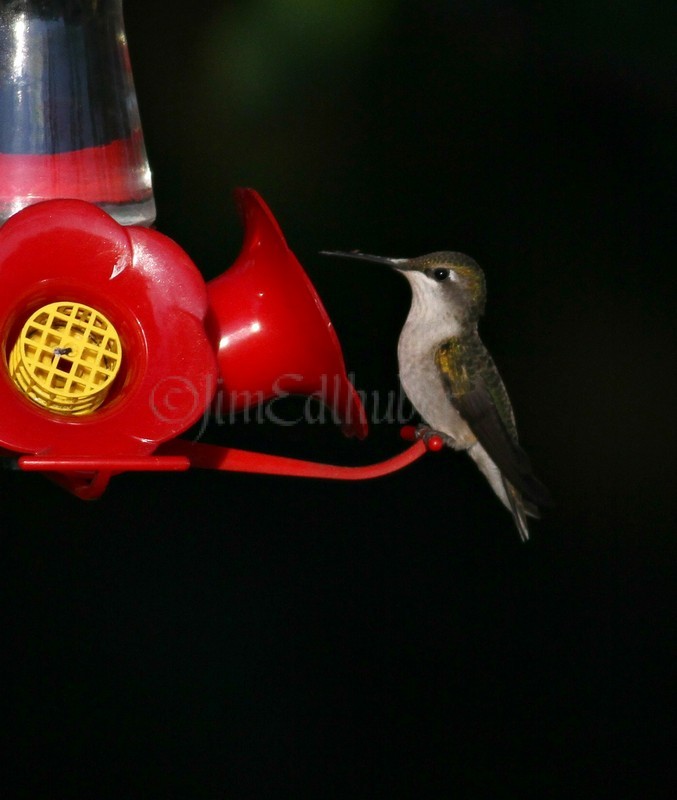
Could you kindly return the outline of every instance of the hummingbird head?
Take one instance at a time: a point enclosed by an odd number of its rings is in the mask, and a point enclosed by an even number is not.
[[[386,264],[402,274],[411,285],[413,298],[412,307],[424,316],[439,320],[450,316],[458,324],[463,326],[475,324],[485,309],[486,287],[483,271],[473,259],[459,252],[441,251],[409,259],[388,258],[355,252],[322,251],[324,254],[364,260]]]

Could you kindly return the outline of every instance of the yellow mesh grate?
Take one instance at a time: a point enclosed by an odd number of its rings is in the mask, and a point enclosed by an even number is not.
[[[41,307],[26,322],[9,358],[9,370],[18,388],[33,401],[56,412],[70,415],[91,413],[103,402],[120,367],[122,354],[120,339],[114,327],[101,313],[86,305],[68,301],[63,301]]]

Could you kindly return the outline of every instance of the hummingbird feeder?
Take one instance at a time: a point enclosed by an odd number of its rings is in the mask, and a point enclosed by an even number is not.
[[[259,453],[180,438],[210,410],[218,386],[235,412],[285,393],[317,396],[331,409],[345,434],[364,439],[368,429],[365,411],[346,373],[340,345],[320,298],[291,250],[269,208],[254,189],[235,190],[245,233],[243,247],[235,263],[220,276],[206,283],[188,255],[173,241],[153,228],[155,206],[125,37],[121,0],[15,0],[0,7],[0,286],[0,451],[6,462],[24,471],[41,471],[82,499],[99,497],[113,475],[127,471],[183,471],[191,467],[333,479],[363,479],[383,475],[405,466],[439,444],[435,439],[415,440],[395,457],[371,466],[345,467]]]

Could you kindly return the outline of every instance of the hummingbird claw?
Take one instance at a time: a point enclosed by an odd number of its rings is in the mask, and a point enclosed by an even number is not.
[[[448,436],[435,430],[424,424],[420,424],[414,427],[410,425],[404,426],[401,430],[401,434],[402,438],[408,441],[415,441],[422,440],[425,444],[428,450],[437,452],[442,449],[447,442]]]
[[[420,423],[415,430],[415,438],[423,440],[429,450],[434,451],[438,451],[442,449],[445,444],[450,444],[450,437],[443,433],[432,428],[426,424]]]

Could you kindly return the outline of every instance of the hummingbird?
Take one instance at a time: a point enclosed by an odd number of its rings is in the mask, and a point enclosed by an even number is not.
[[[463,253],[444,251],[413,258],[387,258],[358,252],[322,251],[326,255],[365,260],[390,266],[407,278],[412,291],[412,303],[398,342],[399,377],[403,390],[426,424],[419,429],[420,435],[438,434],[449,447],[467,452],[487,479],[494,492],[511,513],[523,542],[529,538],[527,517],[540,517],[539,508],[553,505],[549,491],[534,475],[529,458],[519,444],[513,410],[506,390],[495,363],[478,335],[478,322],[485,309],[486,285],[483,271],[473,259]]]

